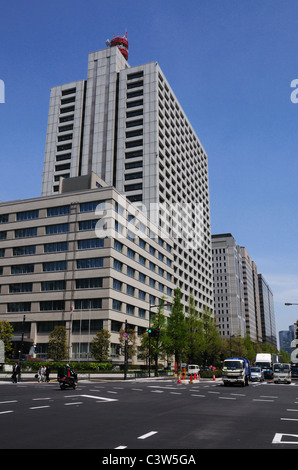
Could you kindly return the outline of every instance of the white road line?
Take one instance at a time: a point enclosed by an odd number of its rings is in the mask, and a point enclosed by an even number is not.
[[[49,398],[34,398],[31,400],[35,401],[50,400],[51,400],[50,396]]]
[[[152,436],[153,435],[157,433],[157,431],[152,431],[148,433],[138,437],[138,439],[147,439],[147,438]]]
[[[281,420],[290,421],[298,421],[298,419],[294,418],[280,418]]]
[[[66,403],[63,405],[67,406],[72,405],[76,405],[83,404],[83,402],[74,402],[70,403]]]
[[[121,445],[115,448],[116,449],[125,449],[128,447],[126,446],[121,446]]]
[[[1,412],[0,413],[1,414],[13,413],[13,410],[10,410]]]
[[[260,399],[254,399],[251,401],[260,402],[274,402],[274,400]]]
[[[50,408],[50,406],[48,405],[45,406],[33,407],[28,408],[32,410],[46,408]]]
[[[19,401],[17,400],[9,400],[11,401],[6,401],[0,402],[0,404],[14,403]]]
[[[226,397],[220,396],[217,398],[221,399],[232,400],[236,400],[236,398],[234,397]]]
[[[207,397],[205,395],[193,394],[191,394],[191,396],[200,397]]]

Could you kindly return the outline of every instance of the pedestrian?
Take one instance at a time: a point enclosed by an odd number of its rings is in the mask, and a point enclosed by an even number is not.
[[[42,365],[41,365],[38,372],[38,381],[40,382],[44,382],[45,380],[45,367]]]
[[[16,362],[14,366],[13,365],[12,381],[13,383],[17,383],[19,377],[19,381],[20,379],[20,368],[17,362]]]
[[[50,367],[47,363],[45,371],[46,382],[49,382],[50,381],[49,377],[50,371]]]

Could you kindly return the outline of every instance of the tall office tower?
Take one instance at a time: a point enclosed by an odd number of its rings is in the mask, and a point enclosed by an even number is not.
[[[243,282],[244,288],[245,311],[246,321],[246,330],[250,337],[253,342],[262,342],[261,318],[260,313],[260,306],[258,285],[257,278],[257,268],[251,257],[245,247],[241,247],[240,250],[242,257]]]
[[[273,295],[272,291],[270,287],[264,278],[263,274],[258,274],[259,285],[260,301],[261,312],[262,330],[263,341],[277,347],[277,338],[275,320],[274,304],[273,299]]]
[[[234,336],[239,336],[244,337],[246,333],[245,306],[244,299],[243,271],[242,270],[242,256],[240,248],[232,235],[228,234],[224,234],[212,235],[213,277],[214,275],[214,312],[221,336],[224,338],[230,338]]]
[[[113,186],[135,204],[140,205],[154,223],[163,227],[174,241],[174,269],[176,286],[181,288],[183,304],[187,305],[191,293],[194,297],[197,308],[201,312],[205,306],[213,310],[213,291],[209,199],[208,164],[207,155],[157,62],[130,67],[127,61],[128,40],[124,38],[114,38],[108,48],[89,54],[87,80],[82,80],[54,87],[51,91],[42,188],[42,196],[47,196],[59,191],[59,179],[95,173],[108,184]]]

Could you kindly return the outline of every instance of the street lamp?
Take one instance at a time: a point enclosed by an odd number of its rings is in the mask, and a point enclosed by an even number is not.
[[[149,303],[149,323],[148,336],[149,340],[148,345],[149,352],[148,350],[149,355],[148,366],[148,373],[150,378],[151,370],[151,309],[155,307],[160,307],[171,306],[172,304],[173,303],[161,301],[161,303],[156,305],[155,304],[151,305]]]

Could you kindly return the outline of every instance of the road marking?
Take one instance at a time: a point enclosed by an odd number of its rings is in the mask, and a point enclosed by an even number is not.
[[[132,388],[131,390],[136,391],[143,391],[143,389],[136,388]]]
[[[51,400],[50,396],[49,398],[35,398],[31,399],[34,401],[38,401],[41,400],[39,401],[46,400]]]
[[[83,404],[83,402],[74,402],[70,403],[66,403],[64,404],[65,406],[72,405],[76,405]]]
[[[17,400],[9,400],[11,401],[6,401],[0,402],[0,404],[14,403],[19,401]]]
[[[202,397],[207,397],[205,395],[193,394],[191,394],[191,396]]]
[[[260,402],[274,402],[274,400],[260,399],[254,399],[251,401]]]
[[[0,414],[14,413],[13,412],[13,410],[8,410],[10,411],[6,411],[0,412]]]
[[[45,406],[33,407],[28,408],[32,410],[46,408],[50,408],[50,406],[48,405]]]
[[[152,431],[148,433],[138,437],[138,439],[147,439],[147,438],[152,436],[153,435],[157,433],[157,431]]]
[[[281,420],[292,421],[298,421],[298,419],[294,418],[280,418]]]
[[[294,434],[288,434],[276,433],[272,441],[272,444],[298,444],[298,435]],[[297,440],[295,441],[282,441],[282,437],[285,436],[295,437]]]
[[[114,399],[103,397],[96,396],[90,395],[67,395],[69,396],[64,396],[64,398],[82,397],[94,399],[104,402],[109,402],[118,401],[118,399]]]
[[[220,396],[217,398],[221,399],[232,400],[236,400],[236,398],[234,397],[226,397]]]
[[[181,395],[181,392],[174,392],[170,391],[170,395],[171,394]]]
[[[115,448],[116,449],[125,449],[128,447],[126,446],[121,446],[121,445]]]
[[[279,397],[277,396],[260,396],[260,398],[272,398],[276,399]]]

